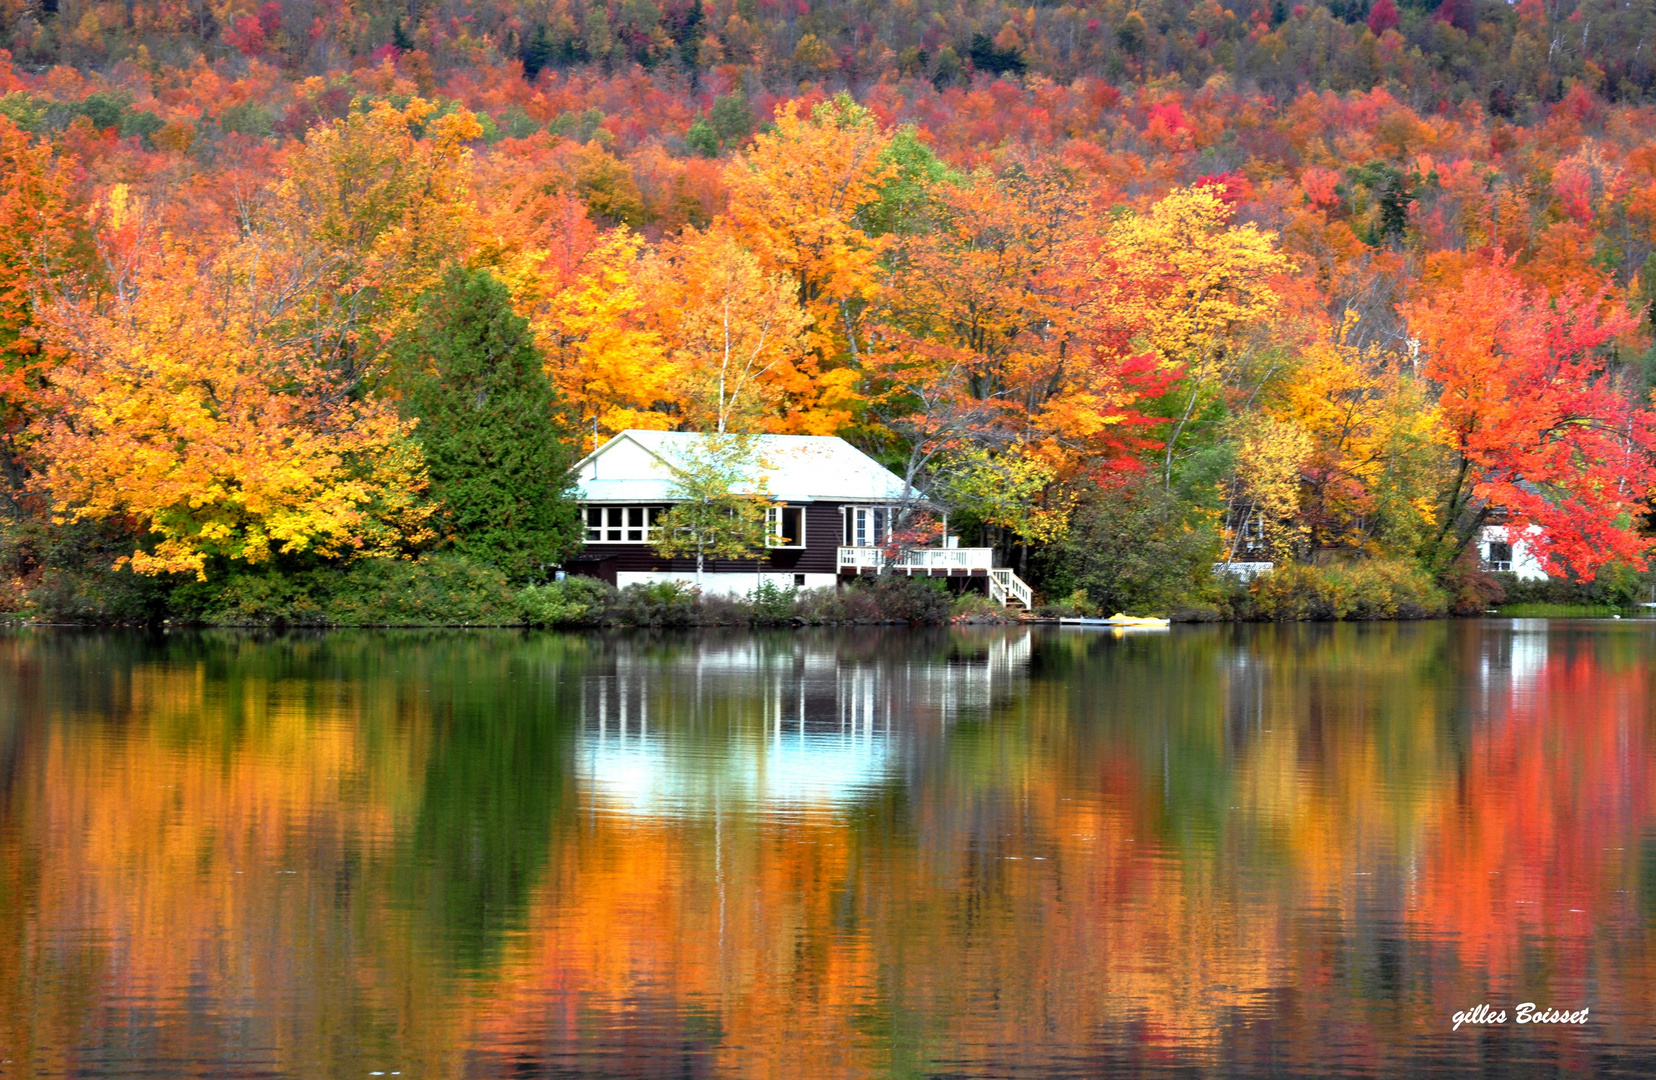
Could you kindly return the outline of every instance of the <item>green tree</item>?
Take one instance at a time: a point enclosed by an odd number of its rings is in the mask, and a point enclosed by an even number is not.
[[[687,131],[685,138],[686,146],[704,157],[713,158],[719,154],[719,138],[713,126],[704,118],[698,118]]]
[[[542,71],[553,63],[557,53],[557,46],[549,29],[544,23],[539,23],[523,43],[519,53],[526,81],[533,83]],[[400,21],[396,27],[400,30]]]
[[[738,92],[719,96],[710,109],[708,120],[724,148],[734,148],[751,135],[754,127],[754,118],[746,96]]]
[[[447,534],[458,553],[497,565],[512,578],[529,577],[538,567],[561,560],[578,542],[578,522],[569,492],[571,455],[552,424],[559,403],[530,338],[527,322],[512,312],[506,287],[485,271],[456,268],[422,301],[418,319],[397,350],[406,410],[420,421],[416,432],[424,450],[434,498],[442,502]]]
[[[889,143],[879,156],[880,164],[892,167],[894,171],[879,187],[878,201],[865,211],[869,233],[876,235],[893,233],[912,234],[922,231],[934,188],[943,183],[957,183],[963,178],[949,170],[920,139],[917,129],[912,126],[904,126],[893,133]]]
[[[1033,578],[1047,595],[1064,595],[1079,587],[1102,611],[1169,614],[1183,607],[1199,606],[1214,587],[1211,566],[1219,558],[1219,539],[1211,517],[1158,485],[1153,475],[1141,474],[1105,486],[1093,485],[1085,490],[1071,513],[1069,532],[1036,554]]]
[[[768,487],[751,437],[739,435],[705,435],[675,457],[670,495],[677,503],[658,519],[658,538],[652,546],[664,558],[696,557],[696,583],[699,588],[708,559],[735,559],[760,556],[765,546]]]

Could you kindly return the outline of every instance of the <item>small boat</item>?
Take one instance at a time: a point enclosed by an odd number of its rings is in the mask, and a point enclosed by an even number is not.
[[[1059,618],[1060,624],[1119,628],[1158,629],[1167,629],[1171,620],[1163,618],[1129,616],[1122,613],[1118,613],[1108,618]]]

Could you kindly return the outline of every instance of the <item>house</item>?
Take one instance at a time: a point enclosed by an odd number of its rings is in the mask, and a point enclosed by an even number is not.
[[[1532,525],[1523,530],[1521,536],[1513,536],[1510,525],[1484,525],[1479,531],[1476,541],[1478,556],[1483,565],[1489,570],[1497,572],[1513,572],[1520,580],[1529,581],[1546,580],[1548,576],[1541,567],[1526,537],[1533,541],[1541,536],[1541,528]]]
[[[901,509],[923,500],[901,478],[838,437],[766,435],[754,437],[757,474],[735,491],[752,493],[763,484],[771,503],[768,512],[770,539],[762,558],[710,560],[703,569],[703,592],[745,595],[764,580],[783,588],[831,586],[881,571],[967,579],[999,602],[1030,607],[1030,590],[1010,569],[995,567],[991,548],[961,548],[949,537],[941,547],[894,549],[890,533]],[[705,435],[630,429],[617,434],[577,464],[574,471],[584,533],[583,549],[565,565],[568,572],[601,578],[619,587],[640,583],[696,582],[695,558],[663,558],[655,551],[659,518],[675,501],[674,469]]]

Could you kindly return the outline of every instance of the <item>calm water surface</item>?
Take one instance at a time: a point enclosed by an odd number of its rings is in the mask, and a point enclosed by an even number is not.
[[[492,633],[342,633],[311,637],[17,633],[0,638],[0,1074],[11,1076],[411,1077],[766,1076],[1653,1075],[1656,1064],[1656,624],[1521,621],[1383,626],[1194,628],[1137,637],[1058,628],[619,636]],[[1456,1010],[1527,1002],[1592,1011],[1584,1028],[1450,1027]]]

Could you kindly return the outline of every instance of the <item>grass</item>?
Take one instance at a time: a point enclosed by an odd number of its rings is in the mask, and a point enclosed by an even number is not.
[[[1611,606],[1533,602],[1499,606],[1496,610],[1497,616],[1513,618],[1608,618],[1619,615],[1630,615],[1634,612]]]

